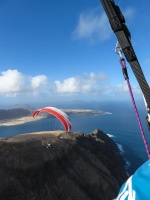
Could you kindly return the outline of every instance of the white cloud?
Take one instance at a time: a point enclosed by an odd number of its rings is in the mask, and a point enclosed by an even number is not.
[[[35,89],[41,88],[42,87],[46,85],[47,83],[47,77],[44,75],[37,75],[39,76],[32,77],[31,80],[31,87]]]
[[[84,39],[88,40],[93,43],[99,41],[104,41],[109,39],[113,34],[113,32],[109,23],[109,21],[104,11],[103,13],[99,8],[94,8],[96,9],[89,10],[81,13],[79,16],[78,22],[76,27],[72,34],[74,39]],[[122,12],[125,17],[126,21],[129,23],[134,17],[136,13],[135,9],[131,7],[128,7]]]
[[[118,95],[118,94],[123,96],[128,93],[128,87],[126,81],[117,85],[113,87],[109,85],[109,81],[107,77],[104,73],[85,73],[81,76],[75,77],[70,77],[62,81],[58,80],[54,81],[54,83],[51,83],[51,89],[50,86],[50,82],[48,82],[48,78],[44,75],[40,75],[34,76],[33,77],[25,75],[18,71],[9,69],[9,70],[5,71],[0,74],[0,95],[6,97],[20,97],[29,94],[31,100],[31,98],[35,95],[39,95],[40,99],[42,95],[43,99],[49,96],[53,96],[58,97],[58,96],[75,95],[82,97],[89,95],[93,97],[98,95],[105,96],[114,96]],[[139,87],[132,87],[133,91],[133,93],[137,94],[141,93],[141,91]]]
[[[101,73],[97,74],[91,72],[90,74],[84,74],[83,77],[73,77],[66,79],[62,82],[58,81],[59,80],[55,81],[55,82],[58,94],[59,93],[96,93],[102,91],[104,86],[103,81],[107,78],[105,74]]]
[[[78,93],[80,91],[79,84],[80,86],[79,80],[73,77],[71,78],[69,78],[63,81],[63,83],[62,83],[59,81],[58,80],[56,81],[55,82],[57,88],[57,92],[68,93]]]
[[[134,17],[136,12],[134,11],[136,10],[131,7],[129,7],[123,11],[123,14],[126,20],[127,21],[132,20]]]
[[[33,77],[25,75],[18,71],[9,69],[9,70],[2,72],[0,76],[0,94],[6,96],[17,96],[17,94],[31,94],[33,95],[42,93],[43,94],[49,95],[68,94],[73,94],[98,93],[104,90],[107,90],[107,86],[105,84],[105,80],[107,79],[106,75],[102,73],[96,74],[92,72],[88,74],[84,73],[82,77],[72,77],[68,78],[63,81],[56,80],[53,85],[53,88],[50,88],[50,83],[48,82],[48,78],[44,75],[38,75]]]
[[[126,81],[125,81],[122,83],[118,84],[116,88],[115,89],[115,93],[120,93],[118,94],[123,93],[125,93],[123,94],[128,93],[129,93],[129,91],[128,86]],[[139,86],[131,86],[132,92],[135,94],[141,94],[141,88],[140,90]]]
[[[118,84],[117,89],[118,91],[123,92],[128,92],[128,86],[126,82],[125,80],[125,82]]]
[[[39,92],[39,90],[45,86],[47,82],[47,78],[45,75],[41,75],[33,77],[30,77],[23,74],[17,70],[13,70],[9,69],[9,70],[2,72],[0,76],[0,94],[4,94],[8,96],[14,96],[18,94],[19,93],[28,93]]]
[[[142,94],[142,92],[139,86],[134,86],[132,87],[133,93],[138,94]]]
[[[76,39],[87,39],[91,41],[92,42],[94,42],[98,40],[100,41],[109,39],[110,38],[112,34],[112,29],[111,31],[110,25],[107,18],[105,13],[100,11],[99,9],[94,9],[89,11],[81,13],[79,17],[78,23],[73,33],[73,37]]]
[[[24,77],[21,73],[16,70],[9,70],[11,69],[8,70],[1,73],[2,75],[0,77],[0,93],[15,93],[20,92],[20,89],[21,91],[24,83]]]

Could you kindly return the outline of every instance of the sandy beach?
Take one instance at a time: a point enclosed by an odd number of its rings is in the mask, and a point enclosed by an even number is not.
[[[32,115],[18,118],[13,119],[1,120],[0,121],[0,126],[9,126],[23,124],[29,122],[34,121],[47,117],[47,114],[45,113],[40,113],[40,115],[39,115],[34,118],[33,119]],[[62,110],[67,114],[78,114],[87,115],[91,114],[89,115],[100,114],[111,114],[107,112],[93,110],[77,109],[65,109],[67,110]]]
[[[33,116],[28,116],[14,119],[6,120],[0,120],[0,126],[9,126],[23,124],[29,122],[38,120],[44,118],[44,116],[39,116],[41,115],[37,116],[36,118],[31,117]]]

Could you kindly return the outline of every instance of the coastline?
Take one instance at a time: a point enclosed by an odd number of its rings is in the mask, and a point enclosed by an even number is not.
[[[48,114],[46,113],[41,113],[41,114],[37,116],[34,119],[32,115],[22,117],[18,118],[8,119],[4,120],[0,120],[0,126],[12,126],[22,124],[29,122],[36,121],[43,118],[46,118]],[[68,115],[72,115],[77,114],[84,115],[88,115],[103,114],[110,114],[112,113],[96,110],[92,110],[76,109],[61,109]]]
[[[0,121],[0,126],[10,126],[22,124],[29,122],[38,120],[44,118],[44,116],[38,116],[35,118],[34,118],[31,116],[27,116],[25,117],[24,117],[12,119]]]

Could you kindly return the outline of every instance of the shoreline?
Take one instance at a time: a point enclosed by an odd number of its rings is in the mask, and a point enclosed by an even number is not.
[[[36,121],[40,119],[44,118],[46,117],[40,116],[36,116],[38,117],[34,118],[31,116],[27,116],[25,117],[17,118],[13,119],[0,121],[0,126],[11,126],[18,125],[34,121]]]
[[[34,116],[26,116],[18,118],[4,120],[0,120],[0,126],[13,126],[22,124],[30,122],[39,120],[43,118],[46,118],[47,116],[47,114],[46,113],[42,113],[34,118],[32,117]],[[103,114],[112,114],[108,112],[99,111],[95,110],[91,110],[77,109],[62,109],[62,111],[63,111],[68,115],[80,114],[81,115],[88,115]]]

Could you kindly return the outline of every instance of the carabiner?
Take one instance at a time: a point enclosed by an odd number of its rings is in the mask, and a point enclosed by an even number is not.
[[[119,43],[118,40],[115,47],[115,51],[118,55],[119,53],[119,55],[122,60],[122,48],[121,48]]]

